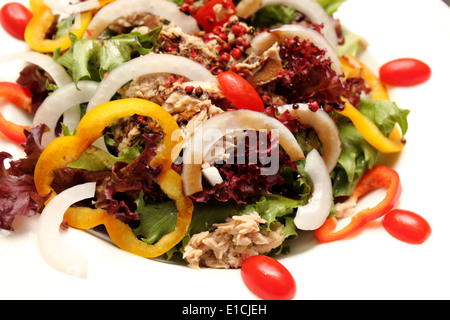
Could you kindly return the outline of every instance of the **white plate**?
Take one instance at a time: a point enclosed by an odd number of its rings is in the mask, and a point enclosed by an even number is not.
[[[376,71],[383,62],[402,57],[414,57],[427,62],[433,71],[432,78],[424,84],[409,88],[391,88],[390,94],[400,107],[410,109],[408,143],[399,157],[387,159],[400,174],[403,186],[403,193],[398,206],[419,213],[428,220],[434,230],[431,237],[421,246],[405,244],[391,237],[377,221],[360,234],[346,240],[328,244],[319,244],[310,233],[302,234],[292,245],[291,255],[280,257],[281,262],[293,273],[298,287],[295,299],[450,299],[450,285],[449,239],[450,213],[448,196],[450,176],[444,152],[448,145],[450,110],[448,103],[449,77],[448,42],[450,38],[450,9],[440,0],[348,0],[340,9],[336,15],[346,27],[364,36],[370,44],[370,55],[364,57]],[[119,250],[109,243],[81,231],[70,230],[66,236],[69,244],[86,252],[89,258],[89,276],[84,280],[68,276],[52,269],[41,257],[37,249],[36,234],[37,218],[19,218],[14,222],[15,232],[0,232],[0,298],[5,299],[69,299],[142,299],[255,299],[240,279],[240,270],[194,270],[187,267],[144,259]],[[0,30],[2,54],[26,50],[26,46]],[[24,124],[31,123],[27,116],[2,103],[0,111],[8,118]],[[0,81],[15,81],[19,64],[2,64],[0,71]],[[12,153],[16,158],[22,155],[20,148],[0,137],[0,150]]]

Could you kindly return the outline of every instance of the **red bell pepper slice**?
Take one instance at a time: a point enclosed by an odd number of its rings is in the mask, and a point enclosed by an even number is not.
[[[382,188],[386,189],[386,196],[381,202],[374,207],[362,210],[352,216],[350,223],[340,230],[335,231],[337,224],[337,219],[333,217],[328,218],[322,226],[315,231],[315,236],[322,242],[330,242],[343,239],[363,229],[366,224],[383,216],[392,210],[400,197],[402,190],[400,179],[398,173],[394,170],[385,166],[375,166],[365,173],[356,187],[352,195],[355,201],[372,191]]]
[[[4,99],[10,102],[16,106],[28,112],[32,112],[32,96],[31,92],[29,88],[20,86],[19,84],[7,82],[0,82],[0,99]],[[12,122],[6,120],[0,112],[0,131],[7,137],[11,140],[19,144],[26,141],[26,138],[24,133],[24,129],[29,129],[32,127],[19,125]]]
[[[30,113],[32,112],[32,95],[31,90],[27,87],[23,87],[17,83],[7,82],[0,82],[0,97],[10,102],[16,106]]]

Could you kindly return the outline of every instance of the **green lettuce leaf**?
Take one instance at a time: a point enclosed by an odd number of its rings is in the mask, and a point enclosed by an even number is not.
[[[174,201],[170,201],[151,203],[145,203],[142,192],[136,202],[137,208],[136,212],[138,212],[140,216],[140,223],[138,227],[132,230],[135,235],[148,244],[154,244],[163,236],[173,231],[176,225],[177,217],[177,209]]]
[[[342,144],[342,150],[336,166],[331,175],[333,183],[333,193],[334,197],[345,196],[351,195],[358,182],[366,170],[372,168],[377,159],[379,152],[366,141],[364,139],[351,122],[346,117],[338,116],[338,123]],[[399,108],[393,101],[378,101],[361,99],[361,105],[358,107],[359,111],[375,123],[382,133],[386,136],[392,131],[397,122],[402,130],[403,135],[407,132],[408,128],[407,118],[409,110]]]
[[[357,57],[363,52],[364,52],[366,44],[364,44],[364,40],[358,35],[352,32],[348,31],[344,33],[344,44],[339,46],[338,45],[337,52],[339,56],[343,56],[349,54],[353,56]]]
[[[296,18],[297,14],[297,10],[291,7],[280,4],[272,4],[274,5],[269,5],[262,8],[255,13],[255,16],[251,24],[252,25],[258,28],[262,28],[267,27],[274,26],[278,24],[289,24]],[[325,10],[330,15],[336,12],[338,9],[346,0],[316,0]]]
[[[254,212],[258,212],[262,218],[269,222],[266,225],[269,231],[271,222],[280,222],[285,226],[284,233],[284,237],[292,239],[297,237],[297,233],[293,220],[295,211],[294,209],[298,207],[300,202],[280,195],[266,195],[259,201],[254,204],[250,204],[246,206],[236,206],[235,204],[219,203],[197,204],[195,205],[191,224],[188,233],[188,239],[193,235],[205,231],[210,230],[214,224],[225,222],[228,217],[250,214]],[[136,200],[137,207],[136,212],[138,212],[140,217],[140,225],[133,230],[135,235],[148,244],[152,244],[156,242],[164,235],[174,230],[176,224],[177,214],[177,210],[174,201],[159,202],[153,203],[145,203],[142,195]]]
[[[266,228],[270,231],[270,227],[273,222],[281,222],[284,226],[284,238],[295,239],[298,235],[294,223],[294,219],[296,211],[295,209],[304,204],[302,200],[296,200],[276,194],[272,194],[263,196],[257,203],[248,205],[245,209],[245,213],[249,214],[256,211],[263,219],[267,221]]]
[[[339,8],[346,0],[316,0],[325,10],[330,15],[336,12]]]
[[[145,55],[152,51],[160,34],[161,27],[158,27],[145,34],[137,32],[115,36],[109,39],[102,40],[90,39],[78,39],[74,34],[69,34],[72,45],[70,49],[62,55],[59,50],[54,51],[54,58],[57,62],[67,68],[75,83],[81,80],[86,80],[101,81],[105,75],[118,66],[129,60],[135,55]]]
[[[296,199],[292,199],[278,194],[266,194],[254,203],[249,204],[245,206],[232,203],[223,203],[213,200],[207,203],[199,203],[195,204],[191,223],[186,240],[182,243],[186,245],[190,236],[205,231],[210,230],[214,224],[225,222],[227,218],[238,215],[244,215],[256,212],[267,222],[265,227],[269,230],[272,223],[277,222],[284,224],[284,237],[291,239],[297,237],[297,232],[293,221],[297,207],[305,204],[308,200],[312,191],[311,180],[303,173],[298,178],[291,181],[286,181],[298,194]],[[153,243],[160,239],[161,236],[173,230],[176,224],[176,207],[173,201],[169,201],[156,203],[145,203],[142,194],[136,202],[137,207],[136,211],[139,215],[140,219],[140,225],[133,230],[134,234],[147,243]],[[304,161],[301,161],[296,163],[300,173],[304,172]]]
[[[255,27],[260,28],[277,25],[278,24],[289,24],[293,21],[297,14],[297,12],[294,8],[281,5],[282,4],[275,4],[273,5],[269,5],[262,8],[256,12],[254,20],[250,23]]]
[[[76,161],[69,164],[68,167],[87,170],[90,171],[96,171],[111,170],[114,164],[119,161],[123,162],[130,163],[138,157],[143,149],[136,144],[135,146],[129,147],[124,150],[122,155],[117,157],[99,148],[94,146],[90,146],[82,156]]]
[[[403,135],[405,135],[408,129],[407,117],[410,111],[406,109],[399,108],[395,102],[384,100],[373,100],[361,99],[361,105],[358,107],[359,111],[374,122],[385,136],[388,136],[393,129],[396,123],[398,123],[402,131]]]

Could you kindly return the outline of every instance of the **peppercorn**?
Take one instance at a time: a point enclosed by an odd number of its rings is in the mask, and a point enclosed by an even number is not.
[[[222,52],[220,56],[220,59],[223,61],[229,61],[230,59],[230,54],[227,52]]]
[[[232,54],[233,58],[237,59],[241,57],[242,55],[242,50],[239,48],[235,48],[231,51],[231,56]]]

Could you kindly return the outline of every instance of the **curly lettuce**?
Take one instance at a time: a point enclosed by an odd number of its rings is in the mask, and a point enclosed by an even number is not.
[[[68,51],[61,55],[60,51],[56,50],[53,58],[60,64],[67,68],[68,72],[72,77],[75,84],[82,80],[86,80],[101,81],[107,73],[111,72],[113,69],[127,61],[131,60],[134,55],[145,55],[152,51],[160,34],[162,27],[158,27],[145,34],[137,32],[114,36],[109,39],[102,40],[92,39],[78,39],[74,34],[69,34],[72,45]]]
[[[377,159],[379,152],[366,141],[364,139],[347,117],[338,116],[338,126],[340,133],[342,144],[342,150],[336,166],[331,175],[333,183],[333,193],[334,197],[345,196],[351,195],[358,182],[366,170],[372,168]],[[360,99],[361,103],[358,109],[363,114],[375,123],[382,133],[387,137],[394,127],[398,122],[404,136],[408,129],[407,117],[409,110],[399,108],[393,101]]]

